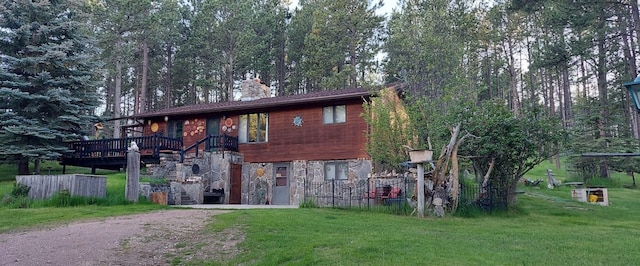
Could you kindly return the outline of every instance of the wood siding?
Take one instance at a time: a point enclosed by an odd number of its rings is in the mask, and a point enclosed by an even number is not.
[[[267,112],[269,116],[268,129],[268,141],[264,143],[244,143],[239,145],[239,152],[243,154],[245,162],[289,162],[295,160],[338,160],[362,158],[370,158],[366,151],[366,136],[367,124],[361,116],[363,112],[362,100],[356,100],[336,102],[331,104],[316,104],[312,105],[283,107],[276,110],[253,110],[249,113]],[[198,125],[212,115],[203,114],[198,116],[182,117],[174,117],[169,119],[189,121],[189,125],[184,124],[184,130],[187,134],[183,138],[183,144],[186,148],[206,136],[205,133],[195,133],[191,136],[193,129],[189,129],[196,119]],[[332,105],[346,105],[346,123],[323,124],[323,107]],[[239,116],[250,112],[219,115],[219,117],[230,118],[237,127]],[[151,121],[159,123],[159,131],[166,135],[167,124],[163,121]],[[292,119],[297,116],[301,116],[303,120],[302,126],[295,126]],[[238,128],[226,133],[226,135],[238,137]],[[148,124],[144,128],[145,135],[153,135]],[[220,119],[220,126],[224,125],[224,119]],[[202,150],[204,146],[198,148]]]
[[[296,160],[336,160],[360,158],[369,158],[365,149],[367,124],[361,116],[363,111],[362,102],[352,102],[346,104],[346,123],[323,124],[322,117],[324,105],[307,106],[303,109],[297,108],[288,108],[275,111],[269,111],[268,142],[264,143],[248,143],[239,145],[239,150],[244,156],[245,162],[284,162]],[[303,120],[302,127],[293,125],[294,116],[301,116]],[[345,103],[334,103],[338,105]]]

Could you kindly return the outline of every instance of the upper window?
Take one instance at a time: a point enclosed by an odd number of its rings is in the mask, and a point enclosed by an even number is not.
[[[239,143],[248,143],[267,142],[268,120],[268,113],[255,113],[251,114],[240,115],[239,120],[238,139]]]
[[[348,177],[348,162],[325,162],[324,166],[325,174],[325,180],[332,180],[336,179],[339,180],[346,180]]]
[[[332,106],[324,107],[323,110],[323,123],[325,124],[342,123],[346,122],[346,106],[344,105],[340,105],[336,106]]]

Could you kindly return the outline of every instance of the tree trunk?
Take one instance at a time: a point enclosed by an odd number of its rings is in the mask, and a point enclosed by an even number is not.
[[[116,63],[115,68],[115,79],[114,102],[114,106],[113,115],[114,121],[113,134],[113,138],[117,138],[121,137],[120,130],[121,132],[120,121],[116,119],[121,117],[121,93],[122,75],[121,56],[117,55]],[[122,52],[122,39],[119,35],[116,41],[116,51],[120,53]]]
[[[21,175],[28,175],[30,174],[29,169],[29,159],[26,157],[21,157],[18,161],[18,174]]]
[[[172,71],[172,45],[168,45],[167,48],[167,71],[166,78],[165,99],[165,108],[170,108],[171,106],[171,91],[172,75],[171,77]]]
[[[519,95],[517,89],[518,78],[517,71],[515,67],[515,60],[513,48],[514,45],[511,37],[507,37],[509,64],[508,69],[510,77],[510,82],[509,82],[512,107],[513,112],[516,116],[520,116],[520,104]]]
[[[606,69],[606,50],[605,43],[606,37],[602,29],[598,32],[597,47],[598,52],[596,65],[597,71],[597,77],[598,95],[600,102],[600,119],[598,124],[599,134],[600,138],[608,138],[609,109],[607,90]],[[604,161],[600,163],[600,178],[608,178],[608,165]],[[603,12],[605,11],[600,11],[600,21],[604,21],[605,18]],[[602,141],[602,150],[606,150],[606,141]]]
[[[567,65],[563,65],[562,74],[563,82],[563,86],[564,106],[563,111],[564,109],[564,115],[563,115],[565,119],[564,123],[566,128],[571,128],[573,124],[573,111],[572,97],[570,87],[569,72],[569,68]]]
[[[143,54],[142,71],[141,84],[140,93],[140,97],[138,106],[138,110],[134,111],[137,113],[143,113],[148,110],[147,99],[147,89],[148,91],[147,84],[148,74],[149,62],[149,58],[148,56],[149,52],[147,40],[144,40],[142,49]]]
[[[640,13],[638,7],[638,1],[633,0],[635,1],[629,1],[630,3],[631,8],[631,12],[633,20],[634,30],[637,38],[640,38]],[[638,43],[637,39],[636,39],[636,43]]]
[[[41,174],[41,169],[40,165],[41,161],[40,159],[35,159],[34,162],[34,170],[33,172],[37,174]]]
[[[637,66],[635,60],[635,56],[630,47],[634,47],[632,39],[629,35],[632,35],[634,29],[627,22],[624,17],[620,19],[619,28],[619,32],[627,32],[630,34],[622,34],[621,38],[623,52],[626,62],[629,80],[634,80],[637,75]],[[636,110],[632,103],[631,97],[628,92],[628,90],[625,90],[626,100],[625,102],[624,100],[625,110],[627,110],[628,123],[632,131],[633,137],[640,140],[640,129],[638,121],[638,115]],[[635,12],[637,12],[637,2],[631,6],[636,6],[635,7]],[[632,8],[632,15],[634,16],[638,14],[633,14],[633,7]],[[640,28],[640,27],[636,27],[636,29]]]

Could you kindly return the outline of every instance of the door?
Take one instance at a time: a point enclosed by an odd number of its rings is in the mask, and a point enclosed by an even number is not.
[[[289,180],[290,182],[289,165],[287,164],[274,164],[274,187],[272,200],[274,205],[286,205],[290,204],[290,199]]]
[[[242,165],[236,164],[231,164],[231,174],[229,198],[229,204],[241,204],[241,183]]]

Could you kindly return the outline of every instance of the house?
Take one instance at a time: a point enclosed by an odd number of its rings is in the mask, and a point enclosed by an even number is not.
[[[143,127],[140,148],[143,159],[146,163],[172,168],[162,170],[160,166],[155,170],[175,173],[175,179],[189,184],[196,183],[196,189],[181,189],[200,191],[189,195],[198,203],[207,202],[206,197],[214,192],[224,191],[223,202],[231,204],[285,204],[298,205],[304,200],[305,183],[327,180],[349,180],[355,182],[366,180],[372,169],[372,162],[366,150],[368,125],[362,117],[364,104],[377,94],[362,88],[326,91],[297,95],[270,97],[257,81],[245,80],[243,84],[242,100],[236,101],[200,104],[172,108],[135,115],[131,117],[141,122]],[[132,138],[128,138],[116,146],[125,146]],[[157,159],[163,154],[173,159]],[[80,146],[87,142],[75,143]],[[176,163],[166,163],[172,160]]]

